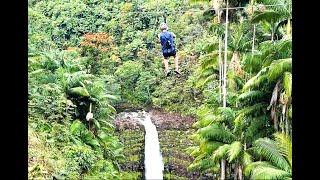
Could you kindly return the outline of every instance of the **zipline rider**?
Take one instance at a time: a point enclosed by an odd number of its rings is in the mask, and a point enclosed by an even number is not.
[[[181,75],[180,70],[179,72],[178,57],[176,54],[176,51],[174,43],[175,36],[176,37],[174,33],[168,31],[168,27],[166,23],[161,23],[160,28],[161,32],[158,36],[160,40],[161,46],[162,44],[162,49],[163,57],[164,57],[163,61],[165,68],[165,72],[166,76],[169,76],[170,72],[169,67],[169,59],[172,55],[174,57],[175,71],[176,75]]]

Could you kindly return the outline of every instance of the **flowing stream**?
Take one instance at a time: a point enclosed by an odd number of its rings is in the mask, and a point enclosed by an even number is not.
[[[164,166],[160,149],[160,147],[157,130],[156,131],[156,127],[152,122],[150,116],[147,112],[143,111],[139,112],[126,112],[125,116],[133,119],[144,125],[145,131],[145,158],[144,162],[145,166],[145,179],[148,180],[162,180],[163,178],[163,174]]]

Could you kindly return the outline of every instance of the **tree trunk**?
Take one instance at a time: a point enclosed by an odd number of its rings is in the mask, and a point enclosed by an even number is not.
[[[253,56],[255,43],[255,31],[256,29],[254,24],[253,26],[253,33],[252,46],[252,58]]]
[[[235,73],[236,75],[241,76],[242,76],[243,72],[241,68],[240,61],[240,53],[238,51],[234,51],[230,62],[229,69]]]
[[[238,178],[239,180],[243,180],[243,172],[242,165],[239,165],[238,168]]]
[[[221,104],[222,100],[222,74],[223,76],[222,72],[223,70],[222,57],[221,52],[222,46],[221,39],[219,36],[219,100]]]
[[[239,170],[237,163],[235,166],[234,175],[234,180],[238,180],[238,176]]]
[[[226,169],[226,161],[227,160],[223,159],[221,161],[221,180],[225,180],[226,175],[226,171],[225,173]]]
[[[272,26],[271,33],[271,40],[273,43],[274,39],[274,28]]]
[[[277,107],[273,106],[271,111],[272,117],[274,124],[274,128],[276,131],[277,133],[278,131],[278,121],[277,117],[278,119],[277,115],[276,108]]]
[[[224,53],[225,51],[224,58],[224,76],[223,93],[223,107],[226,107],[226,99],[227,93],[226,89],[227,85],[227,80],[226,76],[227,72],[227,46],[228,30],[228,0],[227,0],[226,7],[226,19],[225,36],[225,44]]]

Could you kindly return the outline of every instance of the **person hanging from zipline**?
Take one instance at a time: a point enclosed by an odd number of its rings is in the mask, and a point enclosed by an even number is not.
[[[174,57],[175,71],[176,75],[181,75],[180,70],[179,72],[178,57],[176,54],[176,51],[174,43],[175,35],[173,32],[168,31],[168,27],[166,23],[161,23],[160,28],[161,32],[158,36],[161,44],[162,45],[163,61],[165,68],[165,72],[166,76],[169,76],[170,72],[169,67],[169,59],[172,55]]]

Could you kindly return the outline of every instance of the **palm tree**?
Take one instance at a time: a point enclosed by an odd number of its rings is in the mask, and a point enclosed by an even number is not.
[[[291,73],[292,65],[292,59],[290,58],[284,59],[276,60],[268,66],[261,69],[258,74],[251,78],[243,87],[243,92],[247,93],[251,91],[250,89],[259,89],[263,91],[269,91],[273,88],[270,104],[267,108],[269,110],[271,107],[271,118],[274,124],[275,130],[278,130],[278,107],[279,103],[282,106],[280,122],[283,131],[287,132],[289,135],[289,114],[288,112],[291,107],[291,97],[292,77]]]
[[[274,36],[278,29],[282,24],[287,24],[287,33],[286,31],[287,36],[291,36],[291,22],[290,24],[292,14],[291,11],[291,1],[285,0],[257,0],[258,4],[260,2],[266,4],[271,5],[270,10],[265,10],[265,8],[262,8],[254,14],[251,20],[254,24],[261,22],[265,22],[269,24],[269,28],[271,32],[271,41],[274,41]],[[264,7],[263,4],[262,7]]]
[[[292,179],[292,143],[290,137],[282,133],[275,133],[274,135],[275,141],[268,138],[261,138],[255,141],[252,151],[256,154],[258,158],[263,159],[263,160],[258,161],[250,163],[245,167],[245,175],[250,177],[252,179],[264,179],[268,180],[273,179]]]

